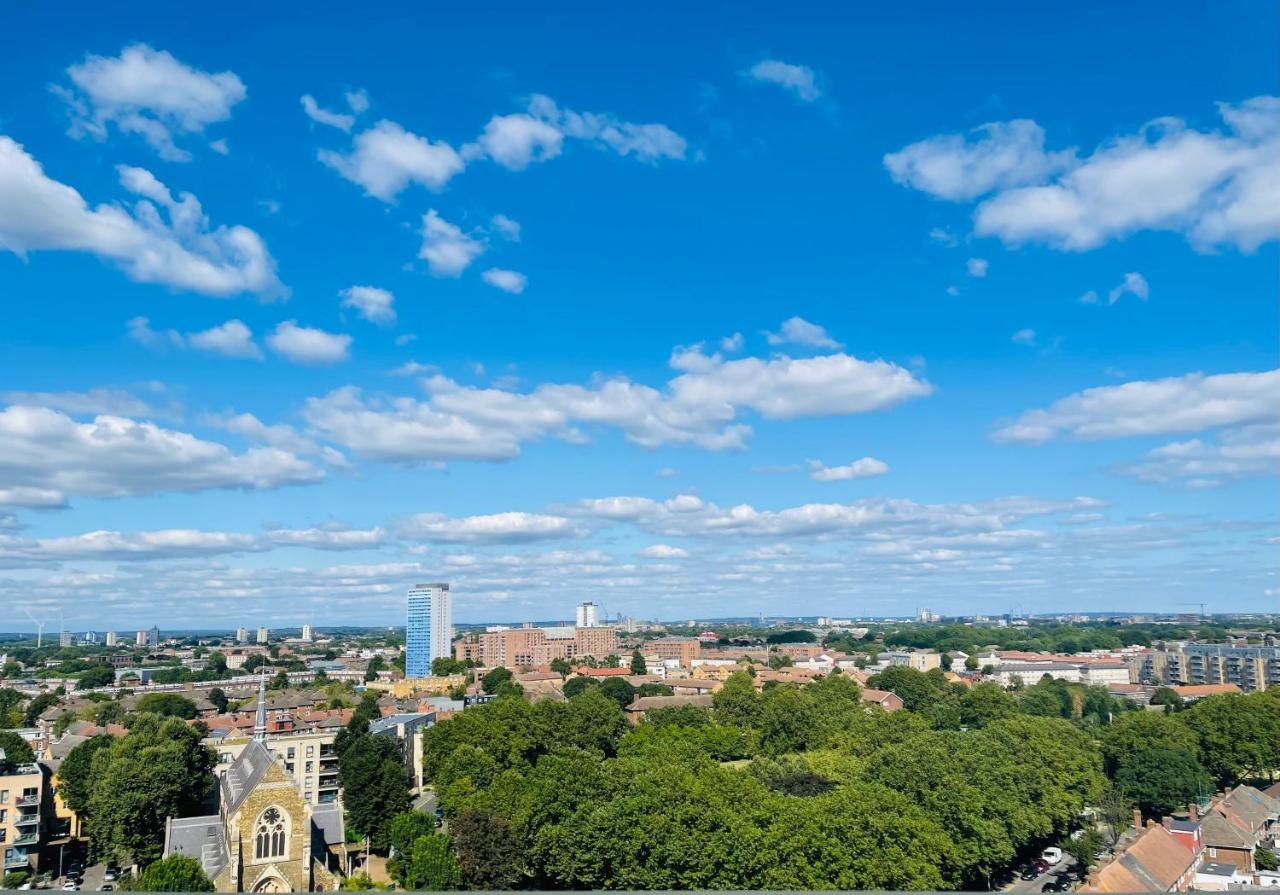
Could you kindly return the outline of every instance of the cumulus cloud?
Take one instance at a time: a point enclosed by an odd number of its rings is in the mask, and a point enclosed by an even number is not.
[[[505,215],[499,214],[491,217],[490,230],[503,238],[513,242],[519,242],[521,237],[521,225],[516,221]]]
[[[344,132],[350,132],[355,123],[356,116],[367,108],[367,98],[362,92],[356,94],[348,93],[347,98],[352,114],[334,112],[321,107],[311,95],[302,95],[301,102],[304,112],[309,118],[318,123],[327,126],[336,128]]]
[[[105,139],[110,124],[122,133],[140,135],[162,158],[169,161],[190,161],[191,153],[176,146],[175,136],[202,134],[208,125],[229,119],[233,107],[247,96],[244,83],[230,71],[213,74],[186,65],[167,52],[155,50],[143,43],[126,47],[118,57],[88,56],[84,62],[67,69],[72,87],[54,86],[55,92],[68,102],[73,115],[71,131],[72,136],[88,135],[100,140]]]
[[[236,358],[262,359],[263,355],[260,348],[253,340],[252,333],[248,326],[238,319],[233,319],[207,330],[189,334],[187,338],[188,344],[193,348]]]
[[[976,278],[985,278],[988,272],[989,267],[989,263],[986,259],[976,258],[970,258],[966,264],[966,269],[969,276]]]
[[[458,226],[443,219],[433,208],[424,217],[421,231],[422,241],[418,256],[426,261],[431,274],[438,277],[459,277],[473,261],[485,251],[485,243],[464,233]]]
[[[1165,484],[1178,483],[1191,488],[1211,488],[1239,479],[1276,475],[1280,470],[1280,423],[1250,425],[1222,431],[1215,440],[1194,439],[1171,443],[1150,451],[1138,461],[1121,467],[1120,472],[1144,481]]]
[[[433,141],[409,132],[394,122],[383,120],[354,137],[352,150],[347,155],[325,149],[318,152],[320,161],[335,170],[340,176],[363,187],[368,195],[388,202],[412,183],[437,192],[465,168],[465,163],[453,147],[442,141]]]
[[[315,365],[325,365],[337,363],[347,360],[352,337],[345,334],[330,333],[319,329],[298,326],[295,320],[287,320],[280,323],[267,338],[267,343],[274,351],[287,359],[296,363]]]
[[[301,547],[329,551],[370,549],[381,545],[387,539],[384,529],[356,530],[334,526],[306,529],[272,529],[261,535],[189,529],[169,529],[129,533],[101,530],[70,536],[34,539],[0,536],[0,558],[42,561],[86,560],[131,562],[189,558],[268,551],[276,548]]]
[[[746,78],[756,82],[776,85],[788,91],[801,101],[807,103],[815,102],[822,94],[816,83],[815,71],[808,66],[791,64],[774,59],[766,59],[758,62],[743,73]]]
[[[1042,128],[1027,120],[984,125],[972,141],[960,135],[934,136],[885,157],[885,163],[895,181],[949,201],[969,201],[988,196],[975,208],[974,231],[979,236],[995,236],[1010,246],[1034,241],[1062,250],[1084,251],[1143,230],[1179,232],[1201,251],[1228,244],[1248,252],[1280,235],[1280,97],[1259,96],[1237,104],[1219,103],[1224,130],[1196,130],[1179,118],[1165,117],[1147,123],[1135,134],[1118,136],[1083,157],[1075,149],[1047,153]]]
[[[1136,272],[1130,272],[1125,274],[1121,283],[1108,292],[1108,304],[1114,304],[1125,295],[1132,295],[1144,301],[1150,297],[1149,284],[1141,274]]]
[[[181,416],[181,408],[176,406],[158,407],[128,390],[110,387],[100,387],[82,391],[43,392],[27,391],[11,391],[0,393],[0,400],[10,404],[49,408],[76,415],[103,414],[114,416],[143,417]],[[151,385],[154,392],[163,392],[164,388],[157,383]]]
[[[147,170],[125,166],[117,168],[123,188],[140,198],[131,207],[103,204],[91,209],[75,189],[48,177],[38,163],[15,141],[0,135],[0,248],[23,256],[34,251],[79,251],[91,253],[120,267],[130,279],[216,296],[227,296],[247,292],[270,298],[286,292],[276,276],[276,264],[258,234],[241,225],[211,229],[198,200],[190,193],[180,193],[177,198]]]
[[[847,465],[832,467],[828,467],[820,461],[810,460],[808,464],[810,478],[816,481],[843,481],[881,476],[889,472],[889,465],[873,457],[864,457]]]
[[[484,282],[501,290],[513,294],[521,294],[527,286],[527,278],[524,274],[514,271],[492,267],[481,274],[481,278]]]
[[[344,153],[321,149],[318,158],[346,179],[363,186],[367,194],[388,202],[413,183],[437,192],[471,162],[486,159],[515,172],[560,155],[567,140],[575,140],[648,162],[686,157],[687,145],[685,139],[665,125],[627,122],[606,114],[581,112],[561,108],[549,97],[535,94],[524,111],[493,116],[474,140],[456,149],[448,143],[414,134],[395,122],[383,120],[354,137],[352,148]]]
[[[840,344],[831,337],[823,327],[796,316],[783,322],[778,332],[764,332],[769,345],[791,344],[809,347],[828,348],[840,348]]]
[[[680,547],[664,544],[654,544],[640,551],[641,555],[648,558],[671,559],[687,558],[690,555],[688,551]]]
[[[1197,372],[1178,377],[1135,381],[1118,385],[1093,388],[1060,399],[1047,408],[1028,410],[1015,421],[998,427],[993,436],[1000,441],[1041,444],[1061,436],[1089,440],[1195,431],[1272,420],[1280,413],[1280,370],[1207,375]]]
[[[507,512],[498,514],[453,518],[437,513],[418,514],[405,521],[399,529],[401,535],[409,539],[440,543],[508,544],[567,538],[577,534],[572,520],[559,516],[522,512]]]
[[[343,300],[342,306],[354,309],[366,320],[384,326],[393,324],[397,318],[394,308],[394,295],[388,290],[370,286],[353,286],[339,292]]]
[[[149,423],[104,414],[80,423],[63,413],[44,407],[12,405],[0,412],[0,480],[5,487],[34,488],[65,495],[111,497],[221,489],[265,490],[293,484],[314,483],[324,478],[324,471],[290,451],[260,446],[238,454],[223,445]]]
[[[800,359],[781,356],[767,360],[749,358],[727,361],[694,348],[673,354],[672,366],[683,371],[658,389],[618,377],[593,381],[590,385],[543,384],[528,392],[466,386],[440,374],[422,379],[427,399],[367,397],[350,385],[306,402],[304,416],[316,434],[365,456],[395,461],[510,460],[519,454],[522,443],[549,437],[580,443],[586,436],[578,426],[601,426],[619,429],[631,442],[647,447],[678,443],[712,450],[741,449],[752,431],[738,417],[748,411],[770,419],[853,414],[882,409],[931,393],[932,387],[903,368],[884,361],[864,361],[844,353]]]

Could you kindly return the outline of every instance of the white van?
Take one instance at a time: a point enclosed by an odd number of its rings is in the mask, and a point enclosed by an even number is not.
[[[1044,850],[1041,855],[1042,860],[1051,866],[1061,863],[1063,857],[1063,853],[1061,849],[1057,847],[1051,847]]]

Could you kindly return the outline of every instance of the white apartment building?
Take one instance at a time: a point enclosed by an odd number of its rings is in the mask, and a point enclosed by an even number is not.
[[[583,627],[592,628],[599,626],[599,607],[593,602],[587,601],[580,604],[576,607],[576,627],[583,628]]]

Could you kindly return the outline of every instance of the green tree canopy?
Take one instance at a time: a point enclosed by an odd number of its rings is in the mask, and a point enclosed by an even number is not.
[[[1212,789],[1212,782],[1192,751],[1186,749],[1163,746],[1151,746],[1125,756],[1119,761],[1115,776],[1115,784],[1127,794],[1147,817],[1160,818],[1197,801]]]
[[[191,700],[175,693],[148,693],[139,699],[135,708],[136,712],[148,713],[184,719],[194,719],[197,714],[197,707]]]
[[[206,875],[199,861],[184,854],[174,854],[148,865],[138,877],[130,883],[129,888],[135,891],[164,892],[211,892],[215,890],[213,884]]]

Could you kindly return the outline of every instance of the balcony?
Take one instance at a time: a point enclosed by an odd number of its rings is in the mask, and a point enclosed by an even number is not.
[[[32,832],[21,833],[11,843],[14,847],[19,847],[38,844],[40,836],[37,830]]]
[[[40,816],[38,812],[31,812],[17,815],[14,820],[14,824],[19,827],[38,825],[40,821]]]
[[[38,793],[33,794],[25,794],[20,796],[15,800],[15,804],[20,807],[38,806],[40,802],[40,797]]]
[[[4,866],[5,870],[24,869],[29,868],[29,857],[26,852],[16,848],[10,848],[5,850]]]

